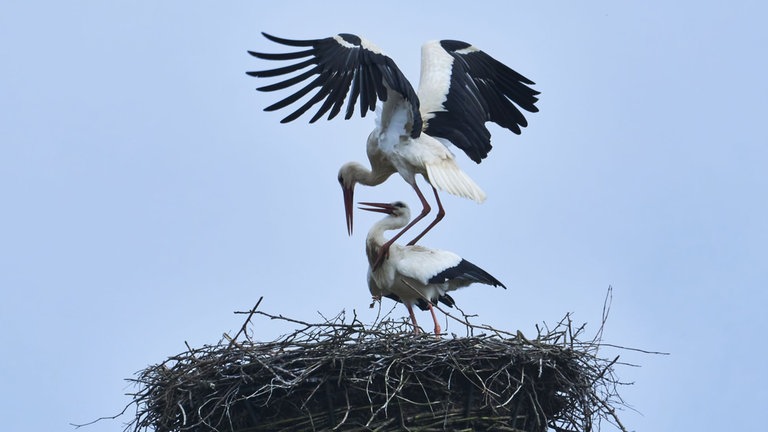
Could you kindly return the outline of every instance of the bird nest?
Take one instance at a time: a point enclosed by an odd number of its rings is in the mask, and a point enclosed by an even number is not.
[[[134,380],[139,392],[132,394],[137,413],[125,431],[213,431],[420,430],[591,431],[604,420],[625,431],[614,408],[623,404],[616,391],[618,382],[613,371],[618,359],[598,358],[599,337],[583,343],[578,340],[584,326],[574,328],[568,315],[552,329],[541,329],[535,339],[469,323],[464,316],[467,336],[437,337],[429,334],[413,335],[409,324],[386,317],[366,326],[355,317],[340,315],[315,324],[260,312],[254,307],[249,314],[239,333],[215,345],[193,348],[139,372]],[[301,328],[272,342],[255,342],[248,334],[254,317],[287,320]]]

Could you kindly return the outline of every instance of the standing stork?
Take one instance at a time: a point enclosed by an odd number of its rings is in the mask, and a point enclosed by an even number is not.
[[[375,266],[380,265],[391,244],[430,212],[431,207],[416,183],[416,174],[421,174],[432,187],[438,209],[437,217],[408,244],[413,245],[441,220],[445,214],[437,189],[481,203],[486,195],[458,166],[448,146],[452,144],[464,151],[470,159],[479,164],[491,149],[490,134],[484,123],[491,121],[519,135],[528,122],[520,109],[535,113],[538,92],[529,87],[533,82],[472,45],[456,40],[431,41],[423,45],[420,83],[417,93],[392,59],[370,42],[356,35],[343,33],[328,38],[311,40],[290,40],[262,33],[269,40],[286,46],[305,48],[295,52],[277,54],[248,51],[252,56],[267,60],[302,60],[276,69],[247,72],[251,76],[264,78],[275,77],[306,70],[282,81],[257,88],[267,92],[303,85],[298,91],[267,107],[266,111],[279,110],[297,102],[315,90],[296,110],[282,119],[281,123],[293,121],[317,104],[323,102],[309,122],[313,123],[328,113],[329,120],[339,114],[346,98],[345,120],[353,116],[358,100],[361,117],[375,110],[378,101],[382,102],[374,129],[367,139],[367,153],[371,169],[353,161],[343,165],[337,175],[343,191],[348,234],[353,232],[353,190],[357,183],[372,186],[380,184],[397,171],[414,190],[422,203],[422,212],[381,248]],[[309,84],[299,84],[311,78]]]
[[[454,300],[446,293],[477,283],[505,287],[501,282],[482,269],[452,252],[428,248],[418,245],[402,246],[394,242],[390,246],[389,255],[378,268],[375,265],[380,248],[389,242],[384,236],[384,231],[400,229],[410,221],[410,211],[406,204],[400,201],[391,203],[359,203],[366,206],[359,209],[388,214],[385,218],[373,225],[366,238],[366,253],[370,264],[367,278],[370,292],[376,299],[385,296],[404,303],[414,326],[414,331],[418,334],[418,327],[413,310],[413,305],[430,310],[435,326],[435,334],[440,334],[441,329],[432,306],[439,300],[449,306],[454,306]]]

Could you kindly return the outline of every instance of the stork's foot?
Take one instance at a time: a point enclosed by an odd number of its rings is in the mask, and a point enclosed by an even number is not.
[[[428,304],[433,320],[435,326],[434,328],[434,332],[437,337],[441,334],[441,327],[439,323],[433,307],[431,302],[428,303]]]
[[[370,308],[374,308],[375,304],[381,302],[381,296],[373,296],[372,298],[372,302],[369,307]]]

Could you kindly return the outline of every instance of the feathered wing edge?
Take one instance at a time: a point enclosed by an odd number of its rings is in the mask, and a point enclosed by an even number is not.
[[[428,283],[441,283],[448,282],[452,280],[461,280],[473,283],[480,283],[493,286],[499,286],[506,289],[505,285],[481,268],[465,259],[462,259],[457,265],[447,269],[432,277]]]
[[[349,120],[353,115],[356,103],[360,102],[360,114],[363,118],[368,111],[374,111],[377,101],[386,102],[389,91],[397,92],[409,103],[414,114],[411,136],[415,138],[421,134],[422,122],[419,112],[419,100],[413,88],[394,62],[373,44],[356,35],[345,33],[323,39],[305,40],[290,40],[263,33],[266,38],[276,43],[293,47],[308,47],[309,49],[290,53],[274,54],[249,51],[252,56],[266,60],[302,60],[297,63],[273,69],[247,72],[248,75],[261,78],[279,76],[308,69],[277,83],[257,88],[261,91],[274,91],[296,86],[303,86],[287,97],[267,107],[265,111],[275,111],[286,107],[316,91],[307,101],[280,122],[286,123],[295,120],[315,105],[322,102],[320,107],[310,120],[312,124],[328,112],[328,121],[339,114],[346,99],[347,105],[344,118]]]
[[[491,135],[485,125],[489,120],[519,135],[528,122],[521,111],[537,112],[538,91],[531,88],[532,81],[475,47],[465,42],[449,40],[427,42],[422,48],[422,70],[418,93],[421,100],[421,113],[424,120],[424,132],[432,136],[446,139],[462,150],[476,163],[480,163],[488,154],[491,149]]]
[[[476,202],[481,203],[485,201],[486,195],[484,191],[465,173],[457,166],[453,160],[441,160],[440,162],[426,165],[428,179],[431,185],[440,190],[445,191],[453,195],[470,199]]]

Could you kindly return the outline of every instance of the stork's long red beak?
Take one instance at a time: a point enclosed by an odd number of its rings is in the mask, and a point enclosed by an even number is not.
[[[394,214],[396,207],[391,204],[387,203],[360,202],[359,204],[364,205],[370,207],[358,207],[359,209],[374,212],[389,214]]]
[[[351,237],[353,230],[353,204],[354,188],[352,187],[349,188],[342,186],[343,191],[343,195],[345,210],[346,221],[348,233]]]

